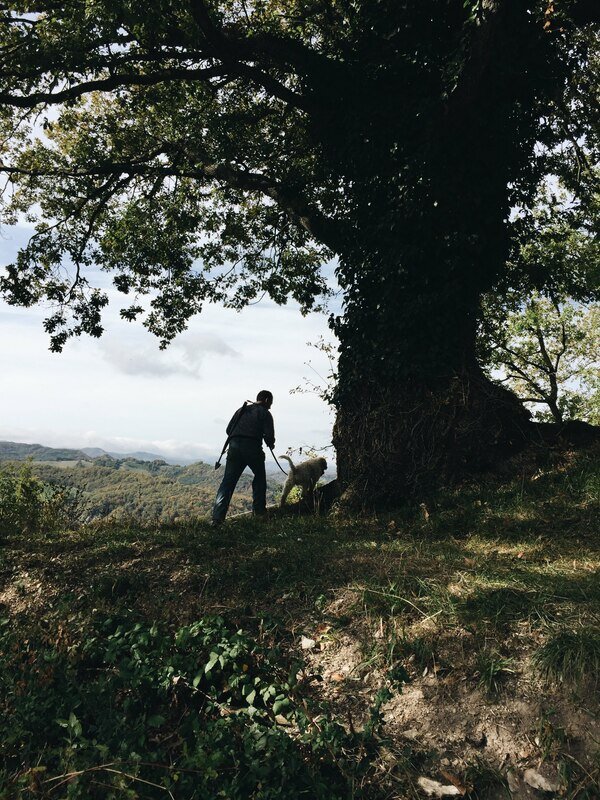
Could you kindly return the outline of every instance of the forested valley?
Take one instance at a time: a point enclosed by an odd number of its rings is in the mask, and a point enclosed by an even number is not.
[[[222,476],[222,471],[215,471],[214,466],[201,462],[182,466],[169,464],[162,460],[145,461],[134,458],[115,458],[108,455],[91,458],[80,452],[47,448],[43,460],[22,461],[24,451],[20,450],[21,460],[10,460],[11,451],[0,442],[0,472],[18,478],[24,464],[46,486],[65,490],[71,504],[73,522],[128,519],[142,524],[180,522],[194,518],[208,517]],[[252,510],[251,486],[252,474],[243,474],[232,500],[232,514]],[[281,493],[281,481],[275,476],[269,476],[267,499],[272,505]]]

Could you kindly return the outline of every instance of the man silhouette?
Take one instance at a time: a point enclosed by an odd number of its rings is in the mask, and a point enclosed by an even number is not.
[[[263,439],[270,449],[274,449],[275,441],[273,417],[270,412],[274,397],[270,391],[262,390],[257,394],[256,403],[247,403],[235,412],[226,429],[228,449],[224,477],[218,490],[212,513],[212,526],[220,525],[225,519],[232,495],[243,470],[248,466],[254,474],[252,485],[253,501],[253,514],[264,515],[266,507],[266,487],[265,454],[262,448]]]

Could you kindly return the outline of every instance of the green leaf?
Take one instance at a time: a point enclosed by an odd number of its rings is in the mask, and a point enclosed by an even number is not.
[[[217,653],[211,651],[209,660],[205,668],[205,673],[209,673],[213,669],[215,665],[221,656]]]
[[[288,698],[285,698],[280,700],[276,700],[273,705],[273,713],[276,714],[280,713],[290,707],[290,702]]]

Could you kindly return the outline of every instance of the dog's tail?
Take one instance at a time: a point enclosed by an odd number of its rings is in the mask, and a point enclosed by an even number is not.
[[[279,458],[287,460],[290,466],[293,475],[295,472],[295,466],[291,459],[291,458],[286,455],[280,455]]]

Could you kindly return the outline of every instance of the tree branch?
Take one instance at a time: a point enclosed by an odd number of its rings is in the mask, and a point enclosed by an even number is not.
[[[553,365],[546,348],[545,343],[542,332],[538,324],[533,331],[535,334],[539,344],[541,353],[549,373],[554,371]]]
[[[230,44],[223,34],[221,30],[214,25],[203,0],[189,0],[189,6],[192,17],[198,28],[202,33],[208,43],[215,53],[222,57],[226,55],[230,49]]]
[[[332,250],[337,250],[344,235],[342,224],[324,215],[300,193],[262,174],[239,169],[230,164],[224,163],[193,167],[188,169],[169,166],[153,166],[147,162],[158,154],[155,152],[142,160],[101,164],[89,169],[77,170],[31,170],[0,164],[0,171],[12,175],[21,175],[35,177],[71,178],[127,175],[177,177],[188,178],[196,180],[216,180],[221,181],[231,188],[245,191],[258,192],[273,199],[295,224],[300,226],[316,240]]]
[[[503,350],[514,357],[521,360],[524,363],[528,365],[545,373],[548,373],[544,365],[528,359],[516,351],[512,349],[505,344],[498,344],[496,345],[499,349]]]
[[[507,359],[506,361],[500,361],[501,364],[517,372],[519,377],[523,380],[542,397],[545,398],[547,394],[539,384],[533,379],[521,368],[511,360]],[[509,376],[513,378],[517,376]]]
[[[171,80],[195,80],[206,81],[214,77],[222,77],[225,71],[222,66],[215,66],[202,69],[171,69],[160,72],[147,74],[131,73],[127,74],[113,75],[107,78],[86,81],[58,92],[40,92],[27,95],[16,95],[8,93],[0,93],[0,104],[25,108],[32,108],[40,104],[58,104],[73,100],[85,94],[96,91],[109,92],[124,86],[144,86],[153,85]]]
[[[226,67],[228,71],[245,78],[262,87],[274,97],[280,99],[294,107],[307,111],[311,110],[314,106],[314,102],[311,98],[305,97],[290,89],[283,83],[256,66],[244,63],[244,59],[257,54],[241,42],[227,37],[212,21],[203,0],[190,0],[190,8],[192,16],[198,28],[205,38],[206,43],[212,56],[220,60]]]

